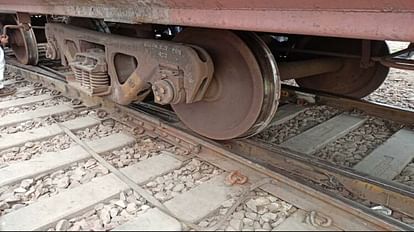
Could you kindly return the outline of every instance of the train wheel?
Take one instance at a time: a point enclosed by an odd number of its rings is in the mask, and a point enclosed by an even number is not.
[[[13,51],[17,60],[23,64],[32,65],[36,65],[38,62],[38,51],[36,38],[33,29],[25,30],[21,28],[19,29],[13,29],[8,32],[9,40],[9,45]]]
[[[175,37],[173,41],[197,45],[205,49],[212,58],[214,65],[214,77],[203,100],[192,104],[177,104],[171,106],[182,121],[190,128],[201,135],[214,139],[221,140],[252,136],[264,129],[273,117],[278,105],[280,86],[275,60],[266,45],[253,33],[235,33],[230,31],[207,29],[185,29]]]
[[[296,79],[297,84],[302,87],[312,89],[323,91],[356,98],[361,98],[367,96],[378,88],[383,82],[387,76],[389,71],[389,68],[382,65],[378,62],[374,63],[372,67],[366,68],[361,67],[359,59],[348,58],[344,58],[343,67],[334,73],[326,73],[305,78]],[[328,52],[334,52],[348,54],[361,55],[362,40],[353,39],[331,38],[324,38],[312,37],[310,38],[306,38],[296,46],[297,48],[314,50]],[[387,44],[383,41],[372,41],[372,56],[382,56],[390,54]],[[305,57],[308,58],[315,58],[314,56],[312,57]]]

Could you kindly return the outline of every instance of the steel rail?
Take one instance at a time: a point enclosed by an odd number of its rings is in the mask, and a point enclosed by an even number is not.
[[[359,203],[346,198],[338,194],[338,190],[342,187],[354,193],[360,193],[360,197],[365,197],[374,202],[389,203],[384,205],[406,212],[411,212],[414,199],[412,189],[362,176],[357,173],[342,170],[301,156],[287,151],[252,143],[250,140],[236,141],[228,141],[224,145],[201,137],[179,127],[171,124],[142,111],[116,105],[102,98],[91,97],[79,92],[60,80],[43,73],[32,70],[37,67],[20,65],[19,67],[8,65],[9,70],[19,73],[25,78],[41,82],[50,87],[58,90],[68,96],[82,99],[86,105],[90,102],[94,105],[99,103],[108,109],[125,113],[132,118],[127,122],[132,127],[161,138],[171,143],[187,149],[187,153],[192,153],[203,159],[210,159],[211,162],[226,166],[223,159],[230,159],[261,174],[257,178],[272,177],[278,184],[279,188],[263,187],[266,191],[271,192],[292,203],[306,210],[314,210],[329,211],[334,224],[341,228],[364,228],[372,230],[409,230],[413,228],[395,219],[382,215]],[[353,220],[351,226],[347,220]],[[339,185],[332,185],[332,183],[339,183]],[[332,187],[337,187],[334,192]]]
[[[396,107],[384,104],[370,102],[360,99],[342,96],[324,92],[301,88],[293,86],[286,85],[282,85],[282,93],[283,99],[280,101],[288,101],[297,102],[298,100],[302,102],[304,101],[318,104],[331,106],[337,108],[341,108],[345,110],[350,110],[354,109],[362,111],[369,115],[374,116],[393,121],[401,123],[410,125],[414,125],[414,111],[409,110]]]

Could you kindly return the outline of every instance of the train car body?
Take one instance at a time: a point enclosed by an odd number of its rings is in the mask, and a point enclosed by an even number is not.
[[[289,0],[258,0],[254,1],[236,0],[217,0],[213,1],[195,0],[190,1],[184,0],[105,0],[101,1],[81,0],[68,1],[64,0],[24,0],[20,1],[0,0],[1,11],[62,15],[92,18],[101,18],[107,21],[130,23],[149,23],[240,30],[312,35],[387,40],[414,41],[413,23],[414,19],[414,2],[409,0]]]
[[[252,1],[234,0],[194,1],[180,0],[105,0],[101,1],[83,0],[26,0],[20,1],[0,0],[0,12],[3,34],[11,37],[10,44],[19,62],[35,65],[38,61],[36,43],[41,40],[47,43],[46,58],[62,61],[63,65],[70,66],[74,74],[66,80],[91,95],[107,97],[119,104],[128,104],[135,101],[142,101],[151,95],[155,103],[169,105],[189,128],[206,137],[223,140],[253,136],[261,131],[269,124],[277,109],[280,95],[280,81],[293,79],[302,87],[357,98],[362,98],[377,89],[386,78],[390,67],[414,70],[414,62],[409,55],[414,49],[412,44],[405,49],[391,54],[384,40],[414,41],[414,0],[272,0]],[[35,26],[36,16],[45,18],[39,27]],[[45,30],[39,33],[32,32],[35,28]]]

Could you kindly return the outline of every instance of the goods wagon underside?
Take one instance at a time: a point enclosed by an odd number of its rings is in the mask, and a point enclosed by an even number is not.
[[[101,1],[83,0],[68,1],[64,0],[26,0],[20,1],[0,0],[1,10],[12,12],[24,12],[96,18],[100,18],[109,21],[129,23],[150,23],[241,30],[327,36],[384,40],[414,41],[414,31],[412,27],[414,20],[414,2],[410,0],[339,0],[335,1],[327,0],[278,0],[274,1],[268,0],[262,1],[224,0],[211,1],[197,0],[167,0],[163,1],[151,0],[138,1],[134,0],[122,0],[118,1],[110,0]]]

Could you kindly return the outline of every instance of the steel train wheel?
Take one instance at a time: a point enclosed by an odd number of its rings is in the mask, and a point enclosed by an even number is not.
[[[182,121],[190,128],[201,135],[214,139],[221,140],[252,136],[264,129],[273,117],[278,105],[280,85],[275,61],[272,54],[263,42],[253,33],[235,33],[230,31],[207,29],[186,29],[178,34],[174,41],[197,45],[205,49],[212,58],[214,65],[214,75],[213,80],[203,101],[190,104],[177,104],[171,106]]]
[[[377,89],[383,82],[387,76],[390,68],[384,66],[377,62],[372,66],[368,68],[361,68],[359,59],[344,58],[344,64],[341,69],[334,73],[328,73],[295,80],[299,86],[306,88],[318,90],[346,96],[357,98],[365,97]],[[303,49],[308,49],[320,51],[333,52],[358,55],[361,55],[361,40],[355,39],[329,38],[323,38],[314,37],[304,39],[302,43],[300,42],[297,47]],[[390,54],[387,44],[383,41],[372,41],[372,56],[381,56]]]
[[[27,31],[23,29],[13,29],[8,33],[9,39],[9,44],[12,49],[14,53],[16,58],[20,63],[30,65],[36,65],[38,62],[38,51],[36,38],[32,28]]]

